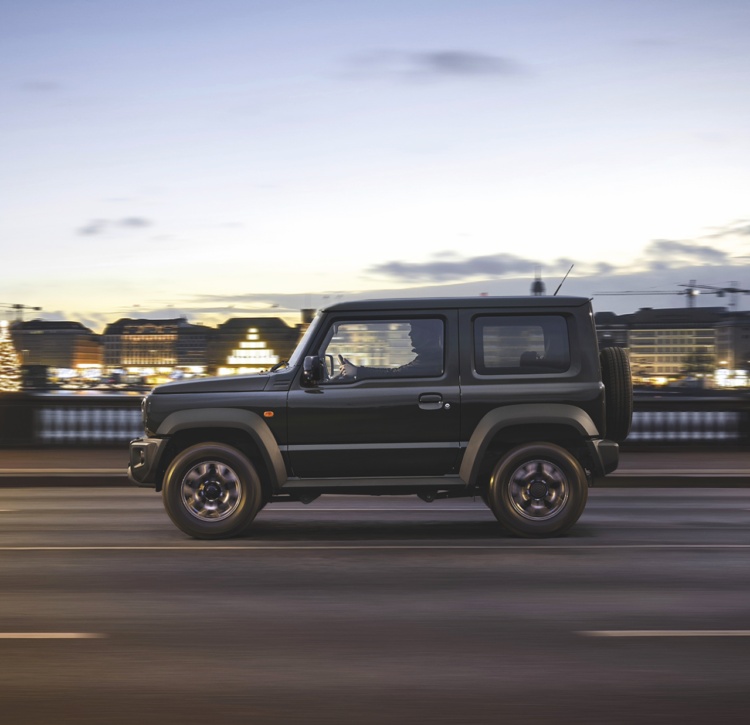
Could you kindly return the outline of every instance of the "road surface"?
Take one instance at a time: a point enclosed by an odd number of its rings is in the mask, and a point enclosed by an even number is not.
[[[0,721],[11,724],[254,723],[380,724],[385,723],[485,724],[506,723],[746,723],[750,708],[750,489],[705,488],[593,489],[582,520],[566,538],[540,541],[519,540],[505,535],[481,502],[468,500],[422,502],[417,499],[322,497],[309,506],[274,503],[261,512],[252,536],[222,543],[189,540],[170,523],[154,491],[132,488],[17,488],[3,489],[0,504]]]

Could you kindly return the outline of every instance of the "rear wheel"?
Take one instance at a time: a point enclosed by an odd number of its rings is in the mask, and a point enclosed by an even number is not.
[[[499,460],[492,474],[487,494],[489,506],[500,523],[515,535],[526,537],[545,537],[561,535],[574,525],[584,510],[588,495],[588,485],[585,473],[579,462],[565,449],[554,444],[538,442],[522,445],[510,451]]]
[[[202,539],[217,539],[233,537],[242,533],[248,528],[263,504],[261,484],[256,470],[247,457],[235,448],[219,443],[205,443],[190,447],[178,454],[172,462],[166,474],[163,489],[163,501],[166,510],[175,525],[191,537]]]

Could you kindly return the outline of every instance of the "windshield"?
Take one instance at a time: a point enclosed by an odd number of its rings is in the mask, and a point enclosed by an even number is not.
[[[322,317],[318,314],[313,320],[299,342],[294,352],[288,362],[288,367],[296,367],[300,362],[304,351],[307,347],[308,342],[320,325]]]

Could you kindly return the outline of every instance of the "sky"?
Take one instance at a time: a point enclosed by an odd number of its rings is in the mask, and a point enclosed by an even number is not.
[[[643,306],[684,306],[685,283],[749,290],[735,296],[700,295],[699,306],[728,305],[750,310],[750,4],[745,0],[263,0],[0,0],[0,303],[43,307],[32,317],[78,320],[98,331],[119,317],[186,317],[214,325],[230,317],[271,314],[296,318],[299,309],[362,297],[471,294],[527,294],[536,273],[542,276],[551,294],[573,264],[561,292],[593,296],[595,309],[629,312]],[[13,318],[13,310],[3,305],[0,317]]]

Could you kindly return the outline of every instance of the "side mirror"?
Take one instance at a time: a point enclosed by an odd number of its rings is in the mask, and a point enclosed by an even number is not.
[[[320,357],[316,356],[306,356],[303,361],[302,381],[303,385],[313,386],[323,381],[325,378],[324,364]]]

